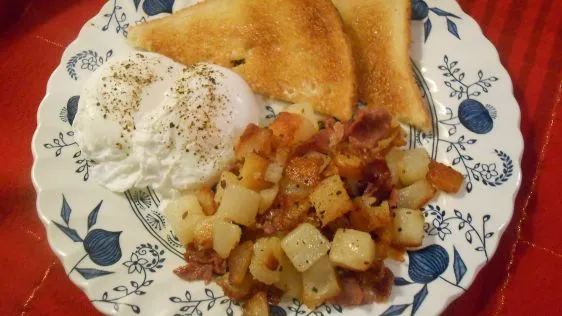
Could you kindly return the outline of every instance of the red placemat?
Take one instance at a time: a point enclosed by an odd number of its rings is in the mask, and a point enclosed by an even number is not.
[[[556,160],[562,152],[562,124],[559,120],[562,92],[562,28],[561,23],[562,1],[542,0],[460,0],[462,7],[479,22],[485,35],[497,46],[502,61],[513,78],[515,95],[521,106],[522,118],[521,128],[525,139],[525,152],[523,160],[523,184],[517,199],[515,216],[491,262],[483,269],[470,289],[447,309],[445,315],[562,315],[562,238],[559,234],[562,221],[559,208],[562,204],[562,194],[558,193],[558,179],[562,172],[562,165]],[[36,214],[35,201],[36,197],[30,178],[32,159],[30,148],[31,138],[36,125],[36,110],[45,92],[46,83],[50,74],[59,63],[63,50],[75,37],[85,21],[97,13],[104,0],[63,0],[51,1],[29,0],[0,0],[0,86],[2,90],[0,124],[2,135],[0,139],[0,206],[0,278],[2,282],[0,288],[0,315],[94,315],[98,314],[82,292],[69,281],[60,263],[48,246],[44,229]],[[3,14],[8,10],[21,12],[21,16],[14,18],[13,14]]]

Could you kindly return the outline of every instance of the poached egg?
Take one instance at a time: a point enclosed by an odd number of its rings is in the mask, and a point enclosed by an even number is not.
[[[181,65],[164,56],[151,53],[133,53],[126,57],[112,60],[100,67],[86,83],[82,91],[77,113],[73,125],[76,141],[87,158],[93,161],[92,175],[98,182],[112,191],[121,192],[131,188],[152,185],[161,195],[168,196],[178,191],[192,189],[217,180],[221,172],[234,161],[234,145],[249,123],[257,124],[261,115],[261,110],[255,97],[247,83],[235,73],[225,68],[211,64]]]

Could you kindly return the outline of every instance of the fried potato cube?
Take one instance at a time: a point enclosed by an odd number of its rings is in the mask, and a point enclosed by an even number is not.
[[[236,246],[231,252],[229,256],[227,261],[229,274],[229,281],[231,284],[238,285],[242,283],[246,277],[248,273],[250,264],[253,254],[253,243],[250,239]]]
[[[209,187],[205,186],[200,188],[195,192],[195,193],[200,205],[201,205],[203,212],[208,216],[214,215],[216,212],[217,208],[215,200],[215,194]]]
[[[443,164],[432,160],[429,165],[429,171],[427,174],[427,180],[435,187],[439,190],[449,193],[455,193],[459,191],[464,180],[464,176],[460,173],[449,166]]]
[[[285,177],[280,182],[280,194],[296,198],[307,198],[313,190],[311,188],[292,181]]]
[[[214,223],[216,219],[214,216],[204,216],[195,226],[193,233],[193,242],[197,245],[205,249],[209,249],[213,247],[213,233]]]
[[[238,224],[250,227],[255,224],[260,202],[260,194],[252,190],[239,186],[228,186],[224,192],[221,203],[216,214],[219,218],[228,219]]]
[[[216,204],[219,205],[221,202],[223,194],[227,187],[235,185],[239,185],[239,181],[237,176],[233,173],[228,171],[226,171],[222,173],[218,183],[216,187],[216,190],[214,198]]]
[[[280,262],[281,266],[281,273],[279,281],[273,284],[278,288],[285,292],[286,295],[300,299],[302,298],[302,277],[300,272],[298,272],[286,255],[283,255]]]
[[[195,227],[205,216],[196,196],[192,195],[186,195],[174,200],[166,200],[161,204],[161,208],[166,216],[171,226],[173,231],[180,242],[184,245],[186,245],[193,241]]]
[[[341,216],[350,211],[353,207],[353,205],[342,181],[339,175],[334,175],[321,181],[310,195],[309,198],[316,210],[316,213],[322,222],[323,227],[333,220]]]
[[[241,181],[240,179],[240,184],[245,187],[253,190],[258,191],[271,187],[273,184],[265,180],[266,171],[270,163],[268,160],[254,153],[251,153],[246,156],[243,166],[240,170]]]
[[[339,173],[342,177],[359,179],[361,176],[363,165],[362,160],[357,156],[350,154],[339,153],[334,156],[334,161],[339,171]]]
[[[291,105],[287,107],[285,111],[291,113],[298,114],[305,117],[313,123],[314,123],[317,132],[319,129],[319,127],[317,122],[322,120],[324,118],[320,115],[315,113],[314,109],[312,107],[309,103],[297,103]]]
[[[420,180],[425,179],[426,175],[429,170],[430,156],[424,148],[418,148],[404,151],[401,163],[401,170],[399,174],[400,180],[403,185],[409,185],[415,182]]]
[[[230,282],[230,272],[229,272],[222,276],[217,279],[217,283],[222,289],[225,295],[235,300],[241,300],[247,298],[251,294],[253,287],[255,283],[251,275],[247,273],[245,277],[240,283],[234,284]]]
[[[256,241],[253,247],[253,254],[249,269],[250,273],[254,276],[254,278],[263,283],[270,285],[279,281],[281,275],[280,262],[282,260],[283,252],[280,239],[277,237],[265,237],[257,240]]]
[[[375,258],[375,244],[369,233],[352,229],[340,229],[337,230],[332,243],[329,257],[333,264],[340,267],[357,271],[365,271],[371,266]]]
[[[227,258],[233,249],[237,246],[240,241],[241,236],[242,232],[239,226],[220,219],[214,220],[213,233],[213,248],[221,258]]]
[[[259,191],[260,196],[259,213],[260,214],[262,214],[270,208],[273,204],[277,196],[279,191],[279,187],[278,185],[274,185],[273,187]]]
[[[281,112],[273,122],[268,127],[273,133],[273,135],[277,138],[276,142],[278,147],[289,146],[289,147],[294,146],[312,137],[316,132],[315,124],[303,116],[296,114],[285,112]]]
[[[283,176],[284,166],[276,162],[271,162],[268,166],[265,173],[264,180],[273,183],[277,183],[281,180]]]
[[[313,186],[317,185],[320,180],[320,176],[325,166],[325,161],[322,156],[307,155],[309,156],[297,157],[290,159],[285,170],[285,174],[287,178],[296,183],[306,186]]]
[[[379,207],[376,204],[376,198],[367,196],[362,196],[353,200],[356,207],[349,215],[350,220],[354,228],[362,231],[369,232],[376,230],[378,228],[388,225],[392,220],[390,209],[387,201],[382,202]]]
[[[241,160],[248,156],[249,154],[254,153],[267,157],[269,157],[273,152],[273,135],[270,129],[262,128],[254,124],[249,124],[241,136],[235,148],[235,155],[236,159]]]
[[[394,148],[396,149],[392,149],[385,157],[385,160],[390,171],[392,176],[392,184],[397,186],[400,182],[400,177],[402,160],[404,155],[404,151],[399,149]]]
[[[330,243],[326,237],[315,227],[308,223],[302,223],[283,238],[281,245],[285,253],[295,268],[301,272],[305,271],[312,266],[315,262],[329,251],[330,247]]]
[[[436,190],[426,179],[422,179],[402,189],[398,190],[398,207],[403,208],[418,209],[422,207],[435,196]]]
[[[395,214],[393,222],[393,237],[392,241],[393,245],[403,247],[416,247],[421,246],[424,236],[424,215],[420,210],[416,210],[404,208],[400,208],[393,210],[394,214]]]
[[[337,295],[341,290],[339,283],[338,277],[332,263],[327,255],[325,255],[318,259],[314,265],[304,272],[302,273],[303,291],[303,303],[313,310],[324,301]]]
[[[246,303],[243,308],[243,316],[268,316],[271,314],[270,311],[267,296],[265,292],[258,292],[251,297]]]

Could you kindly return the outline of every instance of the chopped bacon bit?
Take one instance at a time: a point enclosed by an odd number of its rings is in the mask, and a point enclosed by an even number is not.
[[[378,141],[386,137],[391,129],[392,116],[386,109],[378,107],[370,107],[368,108],[363,108],[358,111],[353,121],[347,126],[346,133],[352,146],[353,146],[359,149],[373,148],[377,145]]]
[[[183,279],[190,281],[199,280],[203,280],[207,283],[211,281],[213,274],[221,275],[225,273],[227,268],[226,261],[219,256],[213,249],[198,249],[193,244],[189,244],[186,249],[184,256],[186,263],[185,265],[175,269],[174,273]]]
[[[364,297],[364,292],[360,285],[355,277],[342,277],[340,281],[341,292],[335,297],[330,300],[331,303],[336,304],[343,306],[353,306],[362,304]]]

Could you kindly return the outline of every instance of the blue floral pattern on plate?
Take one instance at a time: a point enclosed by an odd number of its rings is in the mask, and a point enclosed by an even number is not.
[[[451,165],[465,175],[465,190],[458,196],[441,195],[424,208],[426,237],[423,247],[408,251],[405,263],[389,265],[395,274],[395,290],[389,302],[362,308],[344,308],[326,303],[312,312],[297,300],[289,300],[271,308],[273,316],[339,315],[422,315],[438,313],[453,299],[469,287],[477,272],[493,255],[499,239],[512,214],[513,195],[520,182],[519,160],[522,149],[517,123],[519,116],[511,90],[509,77],[499,63],[494,48],[479,35],[478,26],[451,0],[412,0],[413,27],[419,31],[419,38],[414,38],[414,46],[421,50],[420,56],[412,55],[413,72],[432,119],[432,129],[425,133],[409,128],[408,148],[425,147],[434,158]],[[172,269],[182,263],[182,248],[164,216],[158,212],[159,198],[151,188],[130,190],[121,195],[111,194],[100,189],[90,177],[91,163],[85,158],[73,139],[72,125],[79,101],[80,87],[94,71],[111,58],[131,50],[122,43],[132,25],[164,16],[195,0],[108,0],[97,16],[86,24],[77,41],[69,46],[47,89],[47,95],[39,111],[38,126],[33,145],[35,160],[33,175],[38,194],[39,215],[47,227],[51,245],[59,255],[71,279],[85,289],[92,303],[104,313],[115,314],[240,315],[240,307],[225,297],[217,286],[183,281],[173,275]],[[272,120],[281,108],[272,103],[267,105],[264,117]]]

